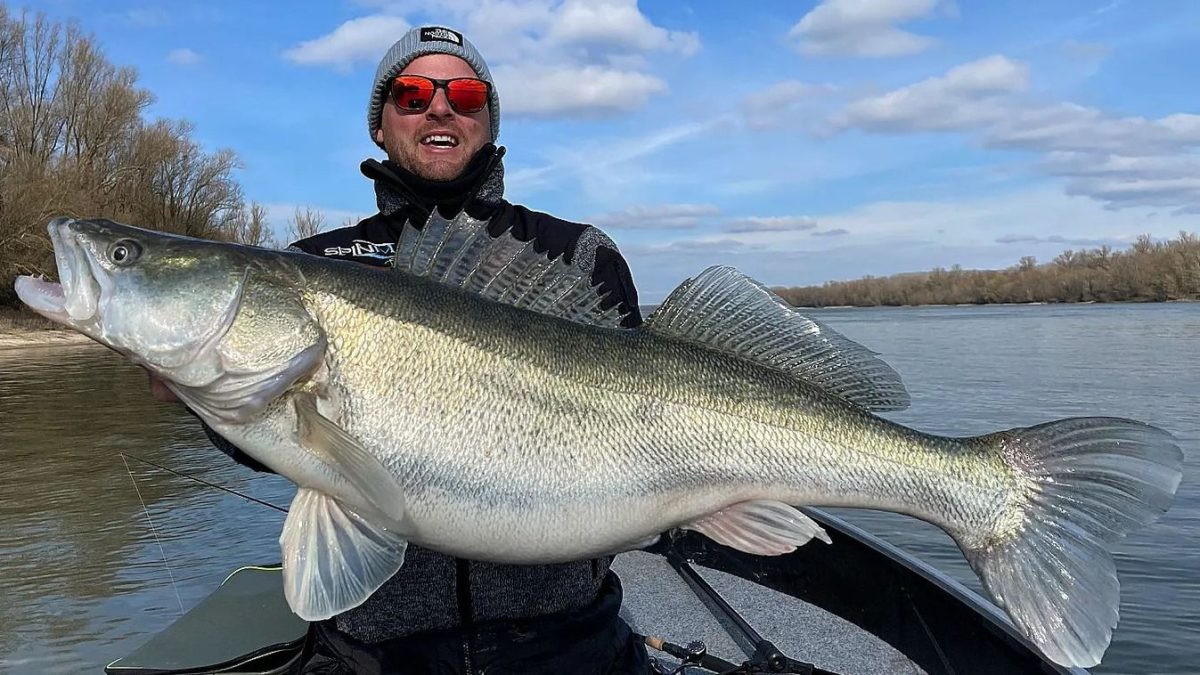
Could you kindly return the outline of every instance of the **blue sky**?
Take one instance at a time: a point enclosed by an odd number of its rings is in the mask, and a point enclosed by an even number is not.
[[[140,84],[156,94],[151,116],[190,120],[204,148],[232,148],[245,164],[238,176],[248,198],[267,204],[279,230],[297,205],[322,209],[330,226],[374,212],[373,190],[357,169],[363,158],[382,155],[366,134],[365,105],[378,56],[409,26],[435,22],[459,29],[480,48],[498,80],[509,199],[561,217],[601,225],[625,253],[644,301],[658,301],[680,281],[713,264],[732,264],[769,285],[798,285],[946,266],[1005,267],[1030,254],[1046,261],[1067,247],[1126,244],[1143,232],[1162,238],[1200,229],[1200,114],[1193,67],[1200,62],[1200,4],[1190,2],[854,0],[749,3],[522,0],[381,2],[146,2],[49,0],[25,5],[93,33],[112,62],[137,68]]]

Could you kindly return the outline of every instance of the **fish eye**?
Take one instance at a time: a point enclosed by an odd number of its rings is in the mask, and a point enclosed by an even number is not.
[[[109,259],[114,263],[121,266],[131,265],[139,258],[142,252],[142,248],[139,243],[131,239],[123,239],[113,243],[109,248],[108,253]]]

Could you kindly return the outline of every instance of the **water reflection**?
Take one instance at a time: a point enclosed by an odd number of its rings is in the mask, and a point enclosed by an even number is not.
[[[72,672],[106,663],[143,640],[151,626],[161,626],[204,597],[231,567],[250,561],[277,560],[281,516],[262,507],[245,508],[237,498],[133,462],[129,472],[118,453],[128,452],[205,479],[286,504],[291,487],[278,477],[260,477],[227,461],[209,446],[197,422],[179,407],[155,402],[148,395],[145,374],[102,347],[82,345],[0,351],[0,495],[0,548],[4,572],[0,577],[0,664],[19,670]]]

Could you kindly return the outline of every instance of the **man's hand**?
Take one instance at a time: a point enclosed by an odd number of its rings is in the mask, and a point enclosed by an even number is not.
[[[151,373],[149,376],[149,383],[151,395],[157,400],[162,402],[175,403],[180,402],[180,399],[168,388],[163,380]]]

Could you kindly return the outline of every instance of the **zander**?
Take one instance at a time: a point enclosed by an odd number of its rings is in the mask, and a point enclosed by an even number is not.
[[[640,329],[626,330],[590,283],[589,274],[463,215],[450,222],[436,215],[422,228],[407,228],[396,248],[395,270],[381,270],[320,257],[184,238],[99,220],[55,219],[49,227],[62,284],[22,276],[15,285],[21,300],[44,316],[80,331],[155,373],[218,433],[299,487],[281,536],[286,598],[299,617],[318,621],[357,606],[400,568],[408,542],[463,558],[512,563],[544,563],[583,559],[646,545],[670,528],[691,528],[740,551],[777,556],[824,534],[796,505],[864,507],[905,513],[938,525],[953,537],[995,601],[1048,657],[1064,665],[1098,664],[1117,622],[1119,586],[1108,545],[1167,510],[1181,477],[1182,453],[1169,433],[1135,421],[1112,418],[1075,418],[969,438],[931,436],[876,416],[908,405],[899,376],[873,353],[792,309],[761,285],[728,267],[713,267],[678,287]]]

